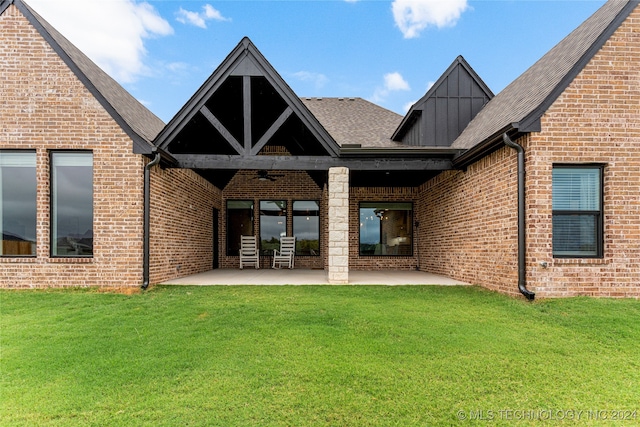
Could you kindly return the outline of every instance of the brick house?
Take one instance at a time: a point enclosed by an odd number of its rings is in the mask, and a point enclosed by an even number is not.
[[[555,297],[582,295],[640,298],[640,69],[640,9],[637,1],[610,1],[495,97],[463,57],[457,57],[442,76],[404,117],[357,98],[299,99],[248,38],[243,39],[167,125],[158,119],[21,0],[0,0],[0,286],[12,288],[38,286],[142,286],[215,268],[237,268],[239,236],[250,233],[259,237],[263,267],[269,267],[269,252],[283,235],[297,235],[296,268],[326,269],[330,283],[348,283],[350,269],[419,270],[442,274],[512,295]]]

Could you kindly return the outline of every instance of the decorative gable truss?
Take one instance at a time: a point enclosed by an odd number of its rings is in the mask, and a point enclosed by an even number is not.
[[[178,163],[178,167],[202,169],[297,169],[314,168],[325,160],[333,159],[339,156],[339,146],[261,54],[249,39],[245,37],[158,136],[154,142],[160,149],[170,154]]]

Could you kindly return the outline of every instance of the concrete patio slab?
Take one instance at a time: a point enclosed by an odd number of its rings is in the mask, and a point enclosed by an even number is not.
[[[166,281],[161,284],[182,285],[328,285],[327,272],[323,270],[299,269],[251,269],[219,269]],[[469,284],[446,277],[418,271],[350,271],[349,276],[349,285],[468,285]]]

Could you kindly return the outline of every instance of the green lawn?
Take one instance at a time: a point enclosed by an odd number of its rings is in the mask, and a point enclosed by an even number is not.
[[[528,302],[472,287],[294,286],[273,287],[156,287],[144,293],[131,295],[102,293],[94,290],[0,291],[0,426],[383,426],[484,425],[640,425],[640,301],[579,298]],[[615,416],[631,418],[627,423],[609,422]]]

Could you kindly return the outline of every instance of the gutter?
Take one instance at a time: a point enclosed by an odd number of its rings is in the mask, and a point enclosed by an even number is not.
[[[454,164],[457,168],[466,169],[466,167],[482,158],[503,146],[502,135],[507,132],[511,132],[517,129],[517,124],[513,123],[504,127],[487,138],[482,142],[472,147],[467,149],[453,159]]]
[[[154,146],[153,153],[155,156],[152,161],[146,164],[144,168],[144,200],[143,249],[143,282],[141,286],[141,290],[146,290],[149,285],[150,245],[150,169],[154,166],[160,163],[161,157],[162,157]]]
[[[526,240],[525,217],[525,179],[524,156],[524,148],[520,145],[510,139],[505,131],[503,138],[504,144],[517,151],[517,165],[518,175],[517,179],[518,193],[518,289],[528,300],[532,301],[535,297],[535,293],[526,288]]]

